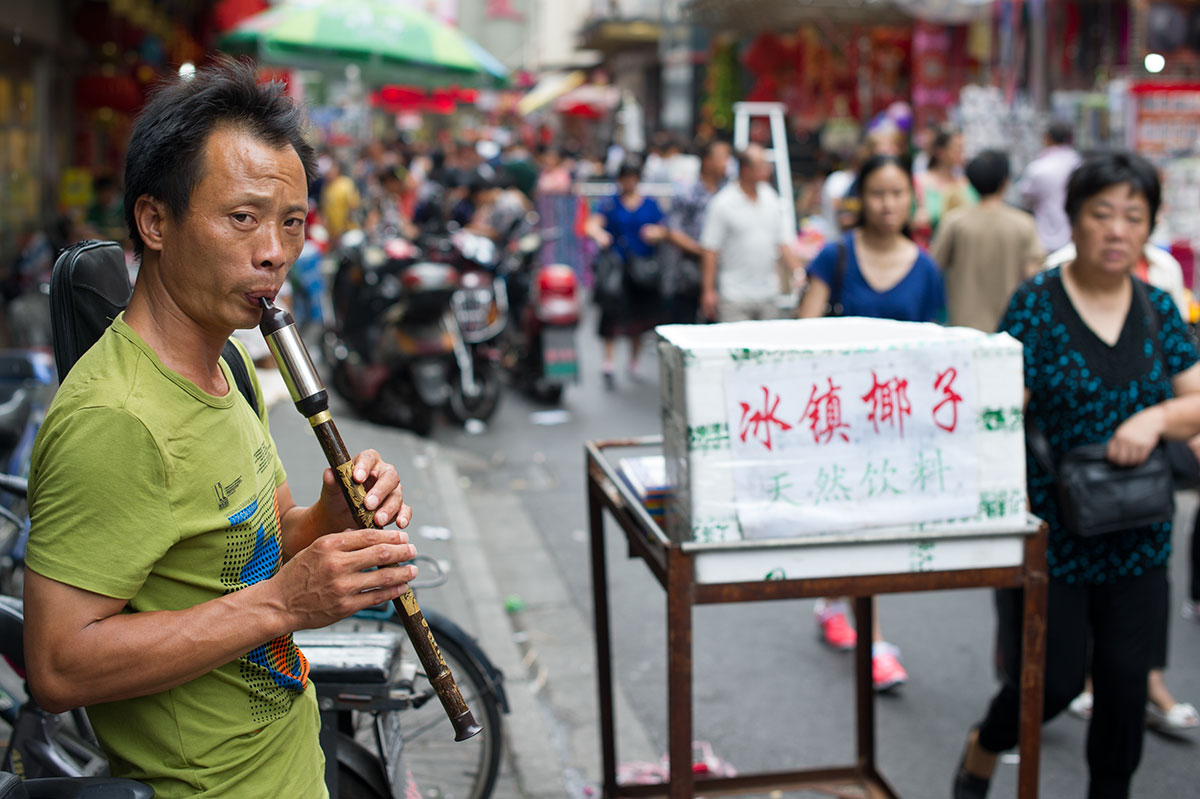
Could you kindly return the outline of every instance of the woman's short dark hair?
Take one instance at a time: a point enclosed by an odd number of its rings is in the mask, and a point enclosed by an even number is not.
[[[219,56],[212,65],[200,68],[190,77],[177,76],[158,85],[135,123],[126,156],[124,210],[136,256],[141,257],[144,247],[136,226],[135,209],[137,199],[144,194],[164,203],[173,217],[180,220],[188,210],[192,193],[202,177],[204,149],[210,135],[220,126],[227,125],[246,131],[264,143],[279,148],[292,146],[301,160],[309,187],[318,175],[314,150],[304,138],[304,118],[301,110],[285,94],[285,87],[281,82],[259,83],[253,64]]]
[[[967,165],[965,169],[966,176],[971,185],[982,198],[993,195],[1000,191],[1010,176],[1009,158],[1007,153],[997,150],[984,150],[972,159]]]
[[[1116,150],[1089,155],[1072,173],[1068,182],[1065,207],[1070,222],[1074,224],[1082,207],[1087,200],[1113,186],[1127,184],[1133,193],[1142,195],[1148,204],[1150,213],[1150,227],[1154,226],[1161,199],[1161,185],[1155,167],[1143,157],[1128,151]]]

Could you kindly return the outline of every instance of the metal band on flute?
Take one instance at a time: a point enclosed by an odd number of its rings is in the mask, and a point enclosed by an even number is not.
[[[375,528],[374,514],[365,507],[365,488],[354,480],[352,459],[328,411],[328,395],[288,312],[274,306],[268,298],[260,298],[263,312],[260,328],[277,363],[290,395],[297,408],[310,422],[330,465],[335,471],[344,496],[357,522],[364,528]],[[475,720],[439,650],[413,592],[411,588],[394,603],[415,651],[454,728],[456,741],[465,740],[479,733],[482,728]]]

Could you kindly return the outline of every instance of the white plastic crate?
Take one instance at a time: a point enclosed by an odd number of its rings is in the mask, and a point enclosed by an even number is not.
[[[673,541],[715,543],[760,539],[808,539],[847,534],[885,539],[971,535],[1023,525],[1026,513],[1022,346],[1009,335],[987,335],[971,329],[857,318],[659,326],[664,453],[672,495],[667,506],[667,531]]]

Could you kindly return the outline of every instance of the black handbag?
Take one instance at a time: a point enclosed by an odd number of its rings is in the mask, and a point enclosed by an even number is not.
[[[687,253],[680,253],[677,259],[676,271],[670,293],[674,296],[691,298],[698,297],[702,288],[701,266],[700,257]]]
[[[1143,463],[1133,467],[1121,467],[1110,462],[1106,456],[1106,444],[1092,444],[1075,448],[1065,453],[1056,470],[1050,459],[1048,442],[1041,430],[1030,422],[1027,426],[1027,443],[1040,464],[1056,479],[1061,522],[1068,531],[1082,537],[1092,537],[1171,521],[1174,513],[1174,482],[1171,467],[1163,446],[1156,447]]]
[[[646,256],[631,254],[628,263],[628,274],[631,285],[635,288],[645,291],[660,291],[662,282],[662,269],[661,262],[656,253]]]
[[[594,302],[604,311],[617,311],[625,304],[625,293],[624,288],[625,270],[624,261],[614,248],[610,247],[599,252],[593,263],[594,282],[593,291]]]
[[[1060,517],[1065,528],[1078,536],[1089,537],[1138,528],[1171,521],[1174,514],[1174,475],[1165,444],[1160,443],[1143,463],[1132,467],[1114,465],[1106,457],[1107,443],[1085,445],[1069,450],[1055,468],[1047,438],[1040,428],[1026,419],[1026,443],[1031,453],[1045,471],[1056,480]],[[1133,283],[1134,299],[1144,314],[1157,351],[1157,317],[1143,284],[1135,279]]]

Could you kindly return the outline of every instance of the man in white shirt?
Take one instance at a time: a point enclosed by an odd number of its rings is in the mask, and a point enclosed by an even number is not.
[[[1065,209],[1066,188],[1070,175],[1080,163],[1080,156],[1072,145],[1073,131],[1067,123],[1052,122],[1046,132],[1046,148],[1027,167],[1017,188],[1025,205],[1033,214],[1040,242],[1045,252],[1052,253],[1071,241],[1071,228]]]
[[[703,252],[701,259],[702,282],[701,311],[705,317],[723,322],[778,318],[781,286],[777,262],[781,256],[793,274],[801,267],[787,243],[780,203],[782,199],[767,181],[771,171],[763,147],[752,144],[738,153],[738,179],[728,184],[714,196],[708,207],[700,241]]]

